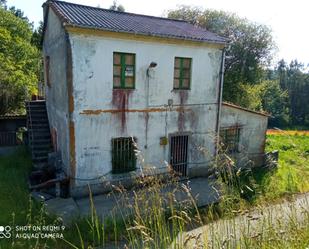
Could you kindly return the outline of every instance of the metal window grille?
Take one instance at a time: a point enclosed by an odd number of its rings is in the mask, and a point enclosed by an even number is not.
[[[187,176],[188,153],[189,136],[187,135],[174,135],[176,136],[171,136],[170,143],[170,163],[174,171],[181,176]]]
[[[229,127],[231,128],[223,129],[220,132],[220,137],[223,151],[226,152],[230,153],[234,153],[239,151],[240,130],[240,128],[238,127]]]
[[[134,138],[130,137],[122,137],[120,138],[116,138],[112,139],[112,173],[116,174],[119,173],[124,173],[132,171],[136,169],[136,158],[135,153]]]
[[[12,131],[13,132],[9,132],[5,131],[6,132],[0,132],[0,146],[14,146],[18,144],[17,141],[17,137],[16,132]]]

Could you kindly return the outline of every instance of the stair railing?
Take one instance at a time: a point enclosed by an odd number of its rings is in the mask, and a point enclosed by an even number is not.
[[[34,140],[33,127],[32,119],[31,116],[32,118],[30,101],[28,101],[28,107],[27,107],[29,116],[29,120],[28,124],[30,121],[31,130],[30,128],[31,132],[29,132],[29,123],[28,126],[28,136],[31,150],[31,154],[33,158],[33,138]]]

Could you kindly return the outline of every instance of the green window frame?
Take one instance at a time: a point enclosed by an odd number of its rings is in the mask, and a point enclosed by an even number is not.
[[[120,137],[118,138],[114,138],[111,140],[112,144],[111,143],[112,149],[112,172],[113,174],[126,173],[132,171],[136,169],[136,159],[135,150],[136,148],[135,143],[136,139],[131,137]]]
[[[225,128],[220,130],[220,140],[221,148],[223,152],[232,153],[240,152],[239,151],[240,134],[241,130],[240,127],[228,127],[230,128]]]
[[[113,55],[113,88],[116,89],[134,89],[135,87],[135,54],[131,53],[126,53],[114,52]]]
[[[174,79],[173,88],[175,89],[179,89],[190,90],[191,84],[191,74],[192,58],[179,57],[175,57],[174,64]]]

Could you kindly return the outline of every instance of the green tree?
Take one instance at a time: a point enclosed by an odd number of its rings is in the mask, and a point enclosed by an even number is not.
[[[303,64],[298,62],[297,60],[292,60],[288,67],[287,65],[284,72],[286,76],[281,79],[285,82],[289,96],[290,104],[290,112],[291,120],[293,125],[309,125],[309,100],[308,102],[309,96],[309,74],[305,72],[305,68]],[[280,84],[283,85],[283,83]]]
[[[42,41],[43,29],[43,25],[44,25],[42,21],[40,21],[38,28],[36,28],[33,32],[31,40],[31,44],[35,46],[41,51],[42,49]]]
[[[4,0],[0,0],[0,7],[5,8],[6,6],[6,2],[8,1]]]
[[[31,25],[29,25],[28,21],[16,16],[10,11],[3,8],[0,8],[0,75],[0,114],[21,112],[23,109],[24,101],[30,97],[30,95],[36,93],[36,88],[38,71],[39,53],[36,47],[31,45],[32,29]]]
[[[29,23],[31,25],[32,25],[29,21],[29,20],[24,14],[24,12],[20,9],[16,8],[15,6],[11,6],[9,9],[9,11],[15,15],[16,17],[20,18],[25,21]]]
[[[262,104],[262,109],[266,111],[272,115],[272,118],[269,119],[269,125],[271,126],[284,127],[288,125],[290,121],[289,112],[289,99],[288,92],[281,89],[279,80],[273,80],[271,81],[265,81],[260,84],[261,88],[260,97]]]
[[[241,104],[242,95],[246,93],[241,84],[257,84],[264,78],[264,70],[269,64],[272,58],[272,52],[275,47],[270,30],[267,26],[254,23],[239,17],[235,14],[229,13],[223,11],[209,10],[203,10],[196,7],[182,6],[177,9],[168,12],[168,17],[186,20],[196,25],[200,26],[227,38],[230,40],[230,45],[227,49],[226,54],[225,73],[225,77],[223,97],[225,100],[240,104]]]
[[[108,9],[117,11],[121,12],[125,12],[125,8],[121,5],[119,5],[118,6],[117,1],[113,1],[113,3],[110,7],[110,8]]]

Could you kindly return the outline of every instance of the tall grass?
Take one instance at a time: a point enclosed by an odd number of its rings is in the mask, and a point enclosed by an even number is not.
[[[274,214],[287,211],[277,207],[274,213],[266,207],[262,206],[261,212],[269,212],[268,216],[257,218],[248,214],[249,203],[246,201],[246,197],[257,193],[258,188],[254,180],[255,172],[250,170],[241,170],[229,156],[223,153],[219,164],[215,165],[223,196],[219,204],[210,207],[206,210],[201,210],[197,208],[196,202],[188,188],[178,182],[177,176],[169,178],[169,183],[173,188],[168,195],[163,195],[161,190],[169,184],[161,177],[144,171],[143,176],[137,179],[139,188],[134,189],[134,202],[124,206],[119,204],[118,214],[123,221],[118,228],[119,223],[114,223],[115,240],[123,239],[123,245],[117,245],[123,248],[285,248],[286,244],[291,248],[297,248],[306,244],[308,240],[308,209],[304,211],[304,223],[300,223],[295,212],[289,212],[288,222],[282,222],[282,218],[273,218]],[[132,198],[125,189],[117,187],[118,195],[114,197],[125,200]],[[183,203],[177,202],[177,193],[180,189],[187,193],[187,201]],[[195,233],[187,233],[186,231],[206,224],[201,232]],[[286,184],[287,190],[293,186],[293,177]],[[94,233],[98,238],[100,232],[97,225]],[[296,234],[300,235],[299,240],[294,239]],[[220,217],[225,219],[214,222]],[[227,217],[231,218],[224,221]]]
[[[232,158],[224,154],[218,164],[214,165],[223,196],[219,204],[213,205],[205,209],[199,209],[189,188],[180,182],[177,175],[170,174],[169,178],[154,174],[148,166],[141,176],[136,179],[136,187],[129,191],[116,185],[112,194],[118,203],[113,213],[107,217],[99,216],[90,191],[91,212],[89,216],[77,220],[65,230],[64,241],[36,240],[27,241],[13,240],[4,242],[0,240],[0,248],[107,248],[111,245],[118,248],[191,248],[304,248],[309,245],[309,225],[308,201],[300,209],[292,208],[288,211],[279,207],[271,211],[265,206],[260,207],[259,215],[249,213],[248,209],[252,203],[257,204],[265,204],[262,200],[271,200],[287,193],[303,192],[308,191],[306,187],[307,173],[307,165],[301,164],[307,162],[308,140],[297,136],[290,138],[274,137],[270,136],[268,140],[268,151],[279,148],[280,152],[279,168],[271,172],[264,172],[252,170],[239,170]],[[16,157],[0,159],[3,183],[8,182],[7,179],[12,179],[13,183],[10,188],[22,190],[18,194],[20,200],[14,199],[7,200],[3,197],[0,205],[14,208],[6,214],[0,216],[3,221],[18,225],[27,224],[57,224],[58,221],[47,216],[43,207],[29,199],[29,195],[26,189],[26,177],[30,168],[27,155],[22,153],[15,162]],[[185,192],[187,197],[185,202],[177,201],[179,192]],[[288,213],[287,218],[274,217],[277,212]],[[6,190],[3,196],[10,193],[6,185],[2,184]],[[169,187],[171,191],[167,194],[161,190]],[[187,232],[198,227],[203,227],[193,232]],[[19,176],[19,181],[14,180],[15,174]],[[270,214],[262,217],[261,212]],[[26,170],[22,168],[26,161]],[[141,154],[137,156],[143,161]],[[251,198],[255,201],[250,203]]]

